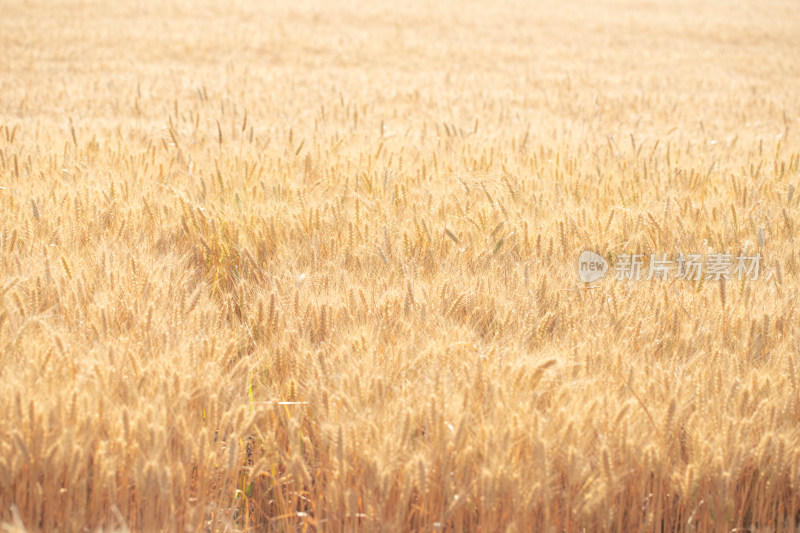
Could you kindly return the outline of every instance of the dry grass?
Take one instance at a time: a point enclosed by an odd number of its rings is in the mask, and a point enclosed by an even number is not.
[[[800,7],[793,1],[721,2],[491,2],[352,2],[335,7],[313,0],[280,5],[239,1],[75,2],[0,2],[0,392],[0,525],[9,530],[400,530],[563,531],[794,530],[800,526],[800,389],[797,228],[800,224],[800,61]],[[584,248],[604,254],[761,250],[765,258],[758,281],[713,283],[605,280],[586,290],[577,278],[575,260]]]

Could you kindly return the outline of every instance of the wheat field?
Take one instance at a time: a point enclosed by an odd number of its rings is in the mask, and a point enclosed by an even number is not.
[[[796,232],[800,221],[800,4],[792,0],[672,2],[629,0],[374,2],[170,0],[0,0],[0,531],[797,531],[800,524],[800,342]],[[613,276],[621,254],[710,254],[714,252],[763,256],[757,277],[627,280]],[[591,284],[580,281],[577,260],[583,250],[594,251],[610,263],[608,276]]]

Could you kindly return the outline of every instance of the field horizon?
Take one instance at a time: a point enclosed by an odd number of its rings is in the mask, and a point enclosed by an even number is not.
[[[797,531],[800,527],[800,386],[797,227],[800,223],[800,4],[788,0],[663,3],[631,0],[512,2],[296,2],[0,1],[0,388],[0,531]],[[609,270],[589,284],[580,279],[581,253]],[[689,275],[677,264],[694,253],[706,269]],[[734,271],[738,257],[759,258],[758,270]],[[652,275],[657,258],[666,261],[666,280]],[[641,272],[623,268],[630,258],[641,260]]]

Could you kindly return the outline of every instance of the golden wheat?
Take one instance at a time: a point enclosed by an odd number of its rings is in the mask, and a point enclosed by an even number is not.
[[[632,1],[370,3],[187,1],[93,2],[57,0],[40,9],[28,3],[5,3],[0,21],[0,476],[0,527],[9,530],[76,530],[569,531],[797,530],[800,526],[800,378],[797,373],[798,261],[795,240],[800,201],[794,193],[800,179],[799,6],[790,1],[645,4]],[[621,254],[762,254],[758,279],[602,281],[586,286],[577,278],[576,261],[582,250],[594,250],[612,263]]]

